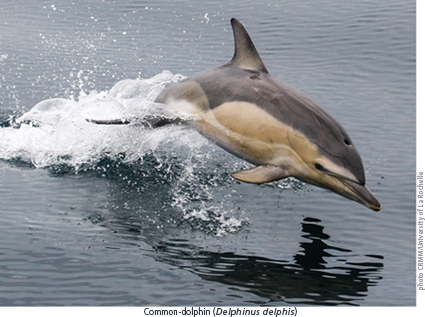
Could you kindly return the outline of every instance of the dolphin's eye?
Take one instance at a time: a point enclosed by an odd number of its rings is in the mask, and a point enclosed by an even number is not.
[[[351,144],[350,140],[349,140],[345,138],[344,141],[345,144],[347,145],[351,145]]]
[[[316,169],[320,171],[324,171],[324,167],[320,164],[319,163],[315,163],[314,165]]]

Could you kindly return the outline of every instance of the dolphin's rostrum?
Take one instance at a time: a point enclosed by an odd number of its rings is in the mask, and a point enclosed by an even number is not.
[[[289,177],[294,177],[308,183],[328,189],[347,198],[358,202],[377,212],[381,207],[378,201],[365,186],[365,174],[361,157],[344,128],[323,109],[305,94],[288,84],[278,80],[270,75],[245,28],[237,19],[231,19],[235,42],[235,51],[232,60],[223,66],[193,76],[164,89],[157,98],[156,102],[166,104],[178,113],[193,119],[186,122],[206,137],[229,152],[255,165],[254,168],[232,173],[233,177],[244,182],[261,184]]]

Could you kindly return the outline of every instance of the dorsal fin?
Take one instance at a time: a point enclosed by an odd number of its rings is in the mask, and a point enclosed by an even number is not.
[[[243,25],[236,19],[232,17],[231,24],[233,29],[235,46],[235,50],[234,55],[232,59],[229,64],[233,64],[241,68],[260,71],[268,73],[268,72],[257,51],[249,35]]]

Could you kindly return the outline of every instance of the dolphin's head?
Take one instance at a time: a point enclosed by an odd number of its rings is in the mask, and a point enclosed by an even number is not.
[[[375,198],[366,186],[364,182],[361,182],[358,178],[352,177],[353,173],[346,167],[337,166],[331,161],[323,157],[318,157],[315,161],[308,161],[309,171],[308,175],[300,175],[299,178],[307,182],[330,190],[344,197],[355,201],[375,211],[379,211],[381,208],[379,201]],[[360,160],[358,164],[362,164]]]
[[[331,126],[321,125],[320,133],[314,136],[310,135],[306,140],[303,136],[304,142],[299,142],[299,133],[298,136],[298,142],[291,142],[299,147],[297,150],[303,162],[303,167],[294,172],[294,176],[304,181],[323,188],[328,189],[344,197],[355,201],[375,211],[379,211],[381,208],[380,202],[376,199],[365,185],[365,174],[362,160],[359,153],[346,132],[335,120]],[[300,147],[304,147],[303,151]]]

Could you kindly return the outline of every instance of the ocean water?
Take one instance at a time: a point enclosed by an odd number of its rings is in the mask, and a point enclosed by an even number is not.
[[[3,1],[0,10],[0,306],[88,305],[92,306],[189,305],[294,305],[415,306],[415,1],[404,1],[222,1],[201,4],[195,1],[55,1]],[[164,87],[196,73],[227,63],[233,55],[233,38],[229,21],[234,16],[245,25],[270,73],[302,90],[318,102],[345,127],[362,156],[369,188],[382,204],[381,212],[374,212],[330,192],[292,179],[261,185],[244,184],[232,179],[230,173],[249,166],[185,126],[167,126],[152,130],[143,123],[149,118],[170,115],[166,108],[153,102]],[[132,119],[129,125],[95,125],[86,119]]]

